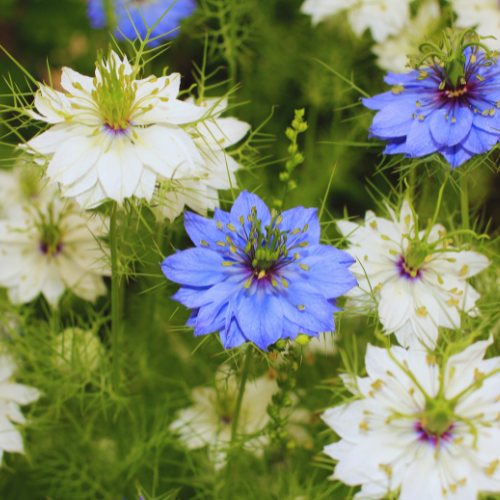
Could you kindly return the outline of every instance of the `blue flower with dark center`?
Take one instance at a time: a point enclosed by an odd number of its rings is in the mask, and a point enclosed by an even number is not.
[[[117,39],[122,40],[126,38],[134,41],[137,37],[136,29],[143,40],[146,36],[147,30],[145,22],[150,29],[162,18],[149,37],[153,38],[168,33],[165,37],[149,42],[150,46],[158,46],[164,39],[176,37],[179,32],[178,28],[181,20],[191,15],[196,8],[196,0],[113,0],[115,20],[117,27],[114,33]],[[106,26],[106,16],[104,0],[88,0],[88,14],[92,27],[98,29]]]
[[[447,33],[443,44],[438,47],[430,41],[420,46],[424,53],[421,58],[410,62],[414,70],[406,74],[388,73],[384,82],[393,86],[392,90],[363,100],[364,106],[378,111],[369,130],[373,137],[388,141],[384,154],[395,154],[402,153],[409,158],[425,156],[437,152],[442,154],[454,169],[472,157],[490,151],[498,141],[500,133],[500,70],[497,66],[498,54],[489,52],[472,30],[467,30],[457,37]]]
[[[185,228],[196,247],[175,254],[166,258],[162,265],[162,270],[168,279],[183,285],[173,298],[193,310],[187,325],[193,327],[195,336],[218,332],[225,348],[233,348],[250,340],[263,350],[280,339],[295,339],[299,333],[317,337],[320,332],[335,331],[333,312],[339,311],[335,300],[358,284],[349,268],[355,260],[347,253],[333,247],[320,244],[320,226],[316,210],[299,207],[281,213],[271,212],[259,197],[244,191],[237,199],[229,213],[216,209],[214,219],[208,219],[189,212],[185,212]]]

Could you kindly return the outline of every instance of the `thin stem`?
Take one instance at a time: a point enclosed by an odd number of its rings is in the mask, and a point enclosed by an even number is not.
[[[107,28],[110,32],[114,32],[115,22],[114,1],[112,0],[104,0],[104,7],[106,19],[106,24]]]
[[[242,402],[245,390],[246,383],[248,378],[249,370],[251,362],[251,347],[248,347],[246,353],[239,386],[237,399],[233,417],[232,425],[231,430],[231,446],[236,442],[237,436],[239,420],[241,409]]]
[[[111,269],[112,273],[111,280],[111,303],[112,325],[111,333],[112,353],[112,382],[115,389],[117,389],[119,382],[119,342],[120,326],[119,322],[120,318],[119,309],[119,284],[118,265],[117,242],[116,228],[117,222],[117,202],[114,201],[112,205],[111,214],[109,240],[111,255]]]
[[[460,179],[460,192],[461,190],[460,198],[461,208],[462,228],[467,231],[470,230],[469,209],[468,184],[468,180],[466,174],[463,174]]]

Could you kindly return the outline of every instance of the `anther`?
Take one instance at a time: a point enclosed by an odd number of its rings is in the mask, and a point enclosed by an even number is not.
[[[239,263],[235,261],[223,261],[221,266],[228,267]]]
[[[300,311],[304,311],[305,310],[305,306],[303,305],[299,305],[297,306]]]
[[[221,221],[218,220],[217,223],[217,227],[219,230],[223,230],[223,227]]]
[[[299,264],[299,267],[304,270],[307,271],[311,270],[310,269],[307,265],[301,264]]]
[[[227,224],[226,226],[230,231],[235,232],[236,232],[236,231],[232,223]]]
[[[208,247],[209,245],[206,241],[202,239],[203,240],[200,240],[201,245],[205,247]]]
[[[244,217],[242,216],[240,216],[239,219],[240,224],[243,226],[244,226]]]

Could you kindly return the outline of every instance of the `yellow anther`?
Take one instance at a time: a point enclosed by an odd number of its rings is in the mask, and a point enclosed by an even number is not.
[[[384,382],[380,379],[378,379],[373,383],[372,382],[371,386],[374,390],[378,391],[379,390],[384,386]]]
[[[419,109],[421,106],[421,105],[420,101],[417,100],[416,103],[416,105]]]
[[[418,117],[419,121],[423,121],[425,118],[423,115],[419,115]]]
[[[455,439],[454,442],[455,444],[460,445],[463,441],[463,437],[459,437]]]
[[[299,244],[297,245],[302,248],[304,247],[307,247],[309,244],[309,242],[305,241],[307,242],[302,242]]]
[[[231,266],[238,263],[239,262],[231,261],[223,261],[222,264],[222,266],[227,267]]]
[[[426,317],[428,314],[428,313],[425,306],[423,306],[415,310],[416,314],[422,316],[422,317]]]
[[[459,300],[455,299],[450,299],[447,301],[447,305],[450,306],[457,306],[459,304]]]
[[[305,306],[301,304],[302,305],[298,305],[298,309],[301,311],[304,311],[305,310]]]
[[[253,223],[253,217],[250,215],[249,216],[248,214],[247,219],[250,223]]]
[[[228,245],[225,242],[219,241],[218,240],[217,245],[222,247],[226,247]]]
[[[369,427],[367,422],[365,421],[364,421],[359,424],[359,428],[366,431],[369,431]]]
[[[490,476],[494,474],[499,464],[500,463],[498,459],[493,461],[492,461],[489,466],[485,468],[485,470],[486,474]]]
[[[410,215],[409,214],[405,216],[404,221],[405,225],[409,228],[411,219]]]
[[[391,255],[397,255],[400,254],[396,251],[391,249],[389,252]]]
[[[297,260],[301,257],[300,256],[298,253],[294,253],[294,259]]]
[[[489,113],[490,116],[494,116],[495,114],[495,109],[492,108]]]
[[[206,241],[202,239],[203,240],[200,240],[201,245],[205,247],[208,247],[209,245]]]
[[[451,263],[455,263],[456,261],[456,259],[454,258],[448,258],[447,261]]]
[[[258,275],[258,278],[259,280],[263,278],[266,274],[265,270],[261,270]]]
[[[232,223],[227,224],[226,226],[230,231],[235,232],[236,232],[236,231]]]
[[[296,235],[300,233],[300,229],[296,229],[292,231],[291,234],[292,235]]]
[[[462,296],[463,295],[463,291],[461,290],[458,292],[457,293],[458,296]]]
[[[233,244],[233,243],[230,237],[228,236],[226,236],[226,242],[231,245]]]
[[[395,377],[393,373],[390,371],[388,370],[386,371],[387,375],[388,375],[392,377]]]
[[[442,285],[443,283],[444,285],[444,282],[442,278],[440,277],[442,276],[437,275],[437,279],[438,283]]]
[[[454,117],[453,116],[451,122],[454,123],[456,123],[456,118]]]
[[[253,280],[253,276],[251,277],[245,282],[244,287],[245,289],[249,289],[251,285]]]
[[[456,484],[451,484],[450,483],[449,488],[452,493],[456,492],[457,486]]]
[[[217,227],[219,230],[223,230],[223,227],[221,221],[218,220],[217,223]]]
[[[458,482],[459,485],[461,486],[465,486],[466,482],[467,482],[467,478],[463,477],[465,478],[460,479]]]
[[[383,464],[379,464],[379,466],[389,477],[392,476],[393,471],[391,467],[388,465]]]
[[[310,225],[306,224],[303,229],[302,231],[303,233],[307,231],[309,227],[309,226]]]
[[[310,269],[309,266],[303,264],[299,264],[299,267],[304,270],[307,271],[311,270]]]
[[[231,253],[236,254],[237,252],[237,250],[235,246],[233,245],[231,245],[230,248]]]
[[[432,354],[428,354],[427,356],[426,354],[426,361],[429,366],[436,365],[437,360],[436,356]]]
[[[277,219],[276,221],[276,225],[279,225],[283,220],[283,216],[280,215]]]
[[[365,261],[369,260],[368,259],[368,257],[366,254],[363,259]]]
[[[377,223],[375,220],[373,221],[369,224],[371,228],[376,229],[377,229]]]
[[[272,286],[276,288],[278,285],[277,281],[273,278],[272,279],[271,284],[272,282]]]
[[[242,226],[244,226],[244,218],[243,216],[239,216],[239,221]]]
[[[289,284],[287,280],[285,278],[281,277],[281,281],[282,285],[286,288],[288,288]]]
[[[461,277],[465,276],[468,272],[468,265],[464,265],[461,269],[459,276],[460,274],[460,278]]]
[[[409,390],[409,394],[412,395],[414,394],[415,390],[412,386]]]
[[[482,379],[484,377],[484,373],[480,372],[477,367],[476,369],[475,367],[474,374],[474,380],[477,380],[475,381]]]
[[[388,241],[391,239],[386,235],[381,235],[381,238],[386,241]]]

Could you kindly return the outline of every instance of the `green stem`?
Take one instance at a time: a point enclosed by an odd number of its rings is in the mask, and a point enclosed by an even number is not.
[[[112,382],[115,389],[117,389],[119,384],[119,342],[120,326],[119,322],[120,318],[119,309],[119,284],[118,263],[117,240],[116,230],[117,222],[117,202],[113,202],[111,212],[109,240],[111,256],[111,303],[112,325],[111,333],[112,355]]]
[[[231,431],[231,445],[235,445],[234,444],[237,438],[238,426],[241,409],[242,401],[244,396],[245,388],[248,377],[251,361],[252,352],[251,351],[251,347],[248,347],[246,353],[239,386],[238,390],[238,394],[236,404],[233,416]]]
[[[469,209],[468,183],[468,181],[466,174],[463,174],[460,180],[460,192],[461,190],[460,199],[461,208],[462,228],[465,230],[470,230]],[[468,239],[465,240],[468,241]]]

